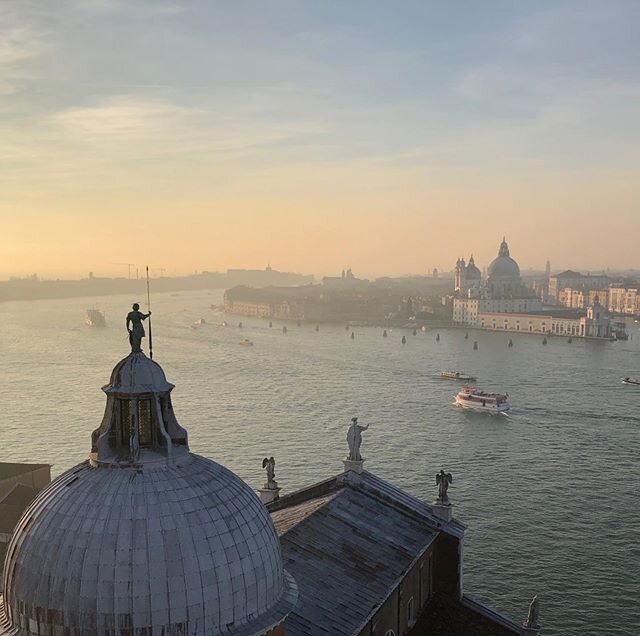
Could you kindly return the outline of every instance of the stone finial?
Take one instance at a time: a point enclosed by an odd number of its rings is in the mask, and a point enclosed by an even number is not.
[[[275,479],[275,460],[273,456],[269,457],[265,457],[262,462],[262,467],[266,470],[267,478],[263,488],[259,492],[262,503],[268,504],[278,499],[279,497],[280,488]]]
[[[449,485],[452,483],[452,477],[451,473],[445,473],[444,470],[440,470],[440,472],[435,476],[436,482],[438,486],[438,497],[436,503],[440,505],[450,505],[450,501],[447,493]]]
[[[438,499],[432,504],[432,509],[435,515],[448,522],[453,518],[453,506],[450,501],[447,494],[448,487],[452,482],[452,475],[441,470],[435,477],[436,483],[438,486]]]
[[[262,467],[266,469],[267,477],[264,488],[274,490],[278,488],[278,485],[275,479],[275,460],[273,456],[269,458],[265,457],[262,463]]]
[[[349,450],[347,457],[343,462],[345,471],[354,471],[360,474],[363,470],[364,459],[360,453],[360,448],[362,441],[362,432],[368,429],[370,425],[362,426],[358,425],[358,417],[353,417],[347,433],[347,439]]]
[[[540,604],[537,595],[535,595],[530,603],[526,620],[523,622],[524,634],[526,636],[538,636],[541,628],[539,622],[539,614]]]

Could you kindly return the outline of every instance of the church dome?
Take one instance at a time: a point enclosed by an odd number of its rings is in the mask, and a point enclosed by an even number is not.
[[[479,269],[475,264],[473,254],[470,258],[468,263],[466,267],[466,280],[480,280],[482,275]]]
[[[252,489],[231,471],[213,461],[189,452],[186,432],[176,421],[168,394],[174,386],[167,382],[161,367],[138,351],[117,364],[106,387],[107,405],[103,422],[93,435],[91,458],[61,475],[42,491],[21,518],[9,543],[3,581],[4,608],[0,608],[0,635],[20,636],[64,633],[70,636],[127,634],[137,636],[159,633],[201,636],[252,636],[263,634],[283,621],[296,602],[295,581],[284,571],[279,539],[268,512]]]
[[[510,257],[508,245],[504,238],[499,249],[498,257],[489,265],[488,272],[489,279],[505,279],[520,280],[520,270],[516,261]]]

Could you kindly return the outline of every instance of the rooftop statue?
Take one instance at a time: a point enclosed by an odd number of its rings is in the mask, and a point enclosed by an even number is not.
[[[135,302],[132,306],[132,311],[127,314],[126,321],[126,328],[128,332],[132,352],[138,352],[142,351],[141,346],[141,342],[145,335],[143,323],[151,314],[150,310],[147,314],[139,311],[139,304]]]
[[[360,452],[360,448],[362,440],[362,432],[368,429],[370,425],[362,426],[358,425],[358,418],[354,417],[351,421],[351,424],[348,429],[347,438],[349,449],[349,454],[347,459],[353,461],[363,461]]]
[[[265,484],[265,488],[274,490],[278,488],[277,483],[275,479],[275,460],[273,456],[269,458],[265,457],[262,463],[262,467],[266,468],[267,476],[267,480]]]
[[[441,504],[450,504],[449,499],[447,493],[448,488],[452,481],[452,477],[451,473],[446,473],[442,469],[436,476],[436,483],[438,486],[438,497],[436,503]]]
[[[539,625],[538,621],[539,615],[539,602],[536,594],[532,600],[529,607],[527,618],[524,624],[524,627],[527,628],[539,629]]]

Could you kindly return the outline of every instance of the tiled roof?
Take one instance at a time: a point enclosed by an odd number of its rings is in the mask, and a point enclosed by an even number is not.
[[[29,473],[41,468],[48,467],[50,464],[37,464],[15,463],[0,462],[0,481],[6,479]]]
[[[306,491],[308,498],[304,500],[305,491],[300,491],[280,501],[271,513],[276,528],[281,537],[284,566],[295,577],[299,590],[298,604],[286,621],[287,636],[313,636],[323,634],[349,634],[359,631],[395,588],[414,562],[436,538],[439,530],[422,509],[422,503],[402,493],[407,499],[402,500],[397,490],[382,480],[368,473],[347,473],[342,477]]]

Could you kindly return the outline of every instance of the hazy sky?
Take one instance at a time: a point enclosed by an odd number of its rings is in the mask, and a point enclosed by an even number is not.
[[[46,275],[123,274],[127,269],[111,263],[133,262],[178,272],[271,264],[276,268],[327,274],[348,265],[363,274],[420,272],[453,266],[457,256],[473,252],[481,266],[493,258],[504,233],[522,267],[543,267],[548,256],[554,265],[589,268],[640,266],[638,255],[640,184],[640,1],[578,0],[570,2],[325,1],[15,0],[0,3],[0,276],[37,271]]]

